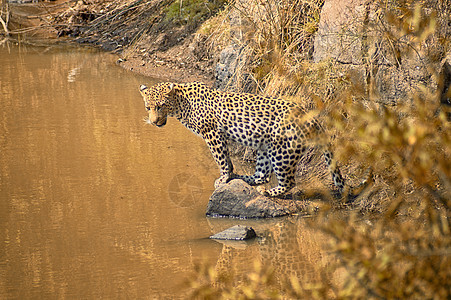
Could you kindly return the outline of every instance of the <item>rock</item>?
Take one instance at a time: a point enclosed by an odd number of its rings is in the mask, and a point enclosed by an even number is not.
[[[230,45],[221,51],[219,58],[219,61],[216,66],[215,79],[215,83],[214,87],[218,89],[225,90],[229,87],[236,85],[236,80],[235,75],[239,64],[242,63],[241,52],[242,54],[243,47],[238,46],[234,45]]]
[[[368,12],[366,2],[366,0],[330,0],[325,2],[321,12],[319,25],[317,34],[315,38],[313,58],[315,63],[328,58],[333,58],[342,63],[353,64],[358,64],[362,63],[362,41],[359,37],[363,36]]]
[[[253,228],[241,225],[237,225],[230,228],[216,234],[212,236],[210,236],[210,239],[229,240],[246,240],[251,239],[256,237],[256,234]]]
[[[255,90],[255,84],[248,72],[245,69],[250,62],[250,56],[245,47],[233,44],[228,46],[222,50],[219,57],[219,61],[216,66],[214,88],[221,90],[234,91],[242,91],[249,92]]]
[[[344,70],[351,68],[354,73],[360,75],[355,83],[366,90],[373,88],[370,92],[375,96],[375,101],[383,105],[396,105],[408,99],[412,92],[421,91],[423,86],[435,87],[430,70],[439,67],[436,62],[430,60],[431,54],[438,57],[442,57],[443,47],[437,41],[440,37],[440,29],[426,42],[415,45],[414,33],[402,35],[394,27],[397,23],[390,20],[390,15],[386,15],[390,10],[383,7],[377,1],[355,0],[326,0],[322,8],[317,32],[315,37],[313,59],[316,63],[330,58],[341,64]],[[432,10],[424,9],[422,13],[426,17],[431,16]],[[398,37],[393,39],[391,35]]]
[[[440,85],[439,89],[441,90],[441,97],[440,101],[444,108],[446,107],[448,109],[447,116],[448,120],[451,121],[451,111],[450,113],[449,109],[451,106],[451,55],[451,51],[449,51],[446,56],[442,63],[442,65],[440,75]]]
[[[263,218],[284,216],[290,214],[290,210],[283,206],[275,202],[271,199],[260,194],[257,190],[241,180],[236,179],[217,188],[211,196],[208,204],[206,214],[213,217],[217,216],[221,216],[243,218]]]
[[[255,90],[256,86],[252,77],[247,69],[252,59],[252,52],[249,47],[246,46],[246,42],[243,36],[243,26],[248,22],[245,17],[242,16],[242,12],[249,6],[248,0],[239,0],[234,3],[234,7],[229,14],[227,19],[230,26],[230,39],[231,43],[226,46],[220,53],[218,62],[215,69],[215,79],[214,88],[221,90],[247,92],[251,92]]]

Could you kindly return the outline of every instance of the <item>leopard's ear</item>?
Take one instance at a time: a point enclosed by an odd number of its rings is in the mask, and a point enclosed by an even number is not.
[[[175,92],[175,88],[176,84],[171,82],[172,83],[169,83],[167,90],[167,92],[169,95],[174,93]]]
[[[145,97],[147,90],[148,92],[148,87],[146,85],[142,84],[141,86],[140,84],[139,90],[142,96]]]

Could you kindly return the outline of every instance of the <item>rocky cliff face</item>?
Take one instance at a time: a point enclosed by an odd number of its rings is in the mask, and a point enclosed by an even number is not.
[[[332,58],[343,64],[350,64],[357,65],[361,64],[363,59],[362,46],[364,42],[364,35],[366,31],[366,27],[368,22],[368,6],[365,0],[337,0],[335,1],[325,1],[324,5],[321,11],[320,20],[317,33],[315,39],[314,46],[313,61],[316,62],[323,60]]]
[[[314,49],[311,62],[316,63],[326,60],[331,60],[343,67],[344,72],[350,71],[367,90],[371,88],[376,97],[378,102],[385,105],[395,105],[404,99],[410,93],[425,85],[434,87],[437,83],[433,79],[431,70],[445,75],[443,85],[436,88],[442,89],[442,94],[446,94],[449,84],[446,78],[450,50],[444,45],[451,34],[450,9],[440,2],[430,1],[422,8],[414,9],[411,15],[400,9],[400,13],[396,15],[382,7],[376,2],[364,0],[326,0],[321,10],[318,27],[314,40]],[[235,44],[227,46],[221,53],[215,72],[216,81],[215,86],[224,89],[232,89],[243,82],[246,78],[235,78],[240,64],[249,62],[243,57],[243,45],[246,41],[240,40],[240,46]],[[423,34],[433,33],[427,41],[414,45],[416,39],[420,38],[414,34],[415,26],[423,27]],[[230,21],[237,23],[236,19],[241,20],[239,13]],[[262,14],[246,14],[248,18],[253,16],[257,17]],[[442,97],[444,102],[449,101]]]
[[[439,60],[431,61],[431,52],[435,52],[434,56],[445,57],[446,51],[438,40],[442,36],[446,36],[450,33],[449,18],[444,14],[438,17],[448,18],[448,22],[435,22],[432,7],[427,7],[422,9],[418,6],[413,15],[393,15],[372,1],[358,0],[327,0],[322,9],[319,26],[315,41],[314,61],[316,62],[326,59],[333,59],[342,64],[349,65],[355,69],[359,70],[362,76],[362,84],[373,83],[379,102],[385,104],[394,105],[403,100],[409,93],[419,89],[421,85],[434,85],[431,72],[428,68],[443,69],[443,63]],[[426,43],[415,43],[415,36],[409,28],[404,28],[409,21],[412,27],[424,25],[424,35],[429,30],[436,32]],[[412,46],[420,46],[420,51],[416,51]],[[397,23],[402,28],[393,28]]]

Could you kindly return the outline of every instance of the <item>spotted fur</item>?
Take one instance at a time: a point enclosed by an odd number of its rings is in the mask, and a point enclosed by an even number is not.
[[[279,196],[290,190],[295,184],[295,175],[297,163],[305,153],[309,142],[321,128],[315,117],[309,117],[308,112],[292,102],[280,99],[267,98],[256,95],[241,93],[223,92],[211,89],[201,83],[194,82],[185,84],[161,83],[149,88],[144,85],[140,85],[140,91],[144,99],[145,106],[149,114],[149,122],[160,127],[166,124],[168,116],[176,117],[183,125],[203,138],[211,151],[213,157],[220,169],[220,177],[215,183],[215,187],[227,182],[232,179],[239,178],[251,185],[258,185],[268,182],[270,173],[275,172],[279,185],[265,192],[269,196]],[[233,174],[233,167],[227,151],[227,140],[233,140],[243,145],[252,147],[257,150],[257,158],[255,174],[251,176]],[[325,151],[324,156],[326,162],[330,169],[334,183],[341,192],[344,187],[344,181],[339,170],[333,160],[331,152]]]

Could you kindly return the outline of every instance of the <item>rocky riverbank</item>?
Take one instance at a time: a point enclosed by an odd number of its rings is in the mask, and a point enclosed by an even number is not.
[[[180,82],[185,82],[197,80],[212,85],[214,80],[214,59],[206,56],[208,52],[205,45],[199,41],[197,31],[205,19],[214,16],[224,5],[216,1],[208,5],[208,10],[195,12],[186,11],[187,17],[172,11],[180,6],[167,0],[149,1],[134,1],[78,1],[65,11],[54,16],[53,22],[60,37],[67,36],[79,43],[95,45],[103,49],[117,53],[119,57],[118,64],[129,70],[153,77]]]
[[[308,234],[309,227],[287,226],[277,221],[254,222],[272,227],[265,236],[257,228],[255,245],[263,249],[250,252],[257,261],[248,278],[232,272],[243,258],[238,247],[246,247],[248,242],[221,242],[223,249],[216,266],[196,266],[197,276],[192,277],[193,295],[213,298],[228,297],[270,297],[310,299],[317,298],[450,299],[451,250],[451,111],[450,2],[441,0],[365,1],[361,0],[265,1],[242,0],[220,8],[208,5],[215,1],[103,1],[85,0],[64,2],[66,6],[42,17],[46,28],[55,28],[55,34],[116,52],[122,66],[135,71],[154,72],[176,81],[203,80],[219,88],[255,92],[263,95],[286,97],[322,112],[331,130],[333,151],[348,182],[361,182],[368,167],[372,169],[375,181],[371,190],[353,203],[354,211],[339,218],[324,215],[305,222],[316,229]],[[304,202],[289,200],[267,201],[238,180],[216,190],[210,206],[216,209],[210,214],[221,214],[216,207],[240,218],[230,203],[222,204],[222,196],[234,190],[229,199],[242,192],[258,199],[264,214],[266,207],[288,201],[292,208]],[[320,166],[323,160],[310,153],[297,167],[300,195],[316,183],[331,177]],[[155,244],[158,239],[144,230],[148,243],[140,239],[136,248],[127,235],[119,253],[124,258],[122,248],[144,257],[147,271],[149,254],[160,259],[159,252],[137,251]],[[328,253],[334,255],[331,264],[317,250],[317,228],[326,234]],[[22,34],[30,29],[8,27],[17,15],[5,16],[3,0],[1,19],[6,25],[5,35]],[[190,253],[203,243],[201,239],[193,240],[187,235]],[[233,227],[233,236],[223,232],[217,238],[242,239]],[[305,285],[298,279],[312,272],[317,275]],[[235,204],[254,208],[258,205],[251,199]],[[130,224],[133,232],[152,221]],[[332,206],[340,202],[330,196],[324,205]],[[261,262],[276,262],[272,269],[263,268]],[[163,208],[149,216],[157,220]],[[94,226],[95,239],[103,234]],[[327,185],[318,187],[320,192],[327,191]],[[206,219],[212,229],[211,223],[223,220]],[[295,248],[285,247],[288,240]],[[116,227],[111,236],[119,234]],[[373,216],[361,218],[362,213]]]
[[[400,190],[392,187],[390,168],[379,166],[381,159],[377,160],[373,154],[358,158],[359,151],[365,152],[365,148],[355,149],[354,145],[385,142],[379,136],[370,141],[366,138],[378,130],[389,132],[393,136],[399,133],[401,140],[410,134],[386,126],[387,122],[375,125],[380,119],[392,117],[385,112],[391,107],[395,107],[394,114],[407,115],[398,106],[413,103],[420,93],[428,92],[431,105],[440,105],[433,110],[450,109],[451,58],[450,46],[451,26],[451,7],[442,1],[425,1],[422,6],[414,1],[382,3],[362,0],[270,1],[237,0],[232,2],[217,0],[208,1],[132,0],[125,1],[103,0],[78,0],[48,4],[34,20],[33,25],[39,20],[48,33],[60,38],[68,38],[81,44],[95,45],[118,55],[117,63],[124,68],[150,76],[178,82],[201,81],[219,89],[251,92],[271,96],[283,96],[311,107],[317,107],[332,116],[331,125],[342,133],[335,132],[338,158],[347,164],[342,170],[348,182],[354,186],[361,182],[368,166],[375,168],[377,192],[367,199],[361,199],[358,205],[361,210],[368,211],[378,210],[382,203],[390,202]],[[298,181],[303,183],[301,189],[318,188],[315,183],[331,181],[322,160],[310,154],[299,166]],[[354,125],[350,120],[371,111],[375,113],[372,125],[373,131],[361,136],[359,142],[350,143],[361,129],[368,127],[366,121],[358,118]],[[9,7],[8,12],[21,10],[24,5],[14,4],[6,5],[3,0],[2,15],[5,21],[5,7]],[[354,102],[372,110],[350,110],[342,105]],[[402,184],[402,193],[408,194],[414,181],[411,177]],[[417,137],[408,137],[407,146],[412,146]],[[236,153],[248,153],[247,157],[252,159],[251,151],[239,149]],[[9,33],[20,32],[13,28]]]
[[[320,107],[332,115],[348,99],[382,111],[387,108],[412,103],[412,94],[423,92],[425,87],[441,95],[439,100],[445,108],[450,106],[451,58],[449,36],[451,36],[450,7],[439,1],[429,1],[420,7],[416,2],[383,6],[379,3],[361,0],[340,0],[285,2],[241,0],[226,3],[220,0],[210,1],[206,3],[194,0],[181,2],[164,0],[153,1],[133,0],[127,2],[83,0],[71,2],[69,8],[53,16],[52,23],[60,36],[68,36],[78,42],[92,44],[118,54],[118,64],[129,70],[151,76],[179,82],[202,81],[219,89],[252,92],[270,96],[284,96],[300,102],[304,105]],[[354,130],[348,120],[341,128],[349,128],[337,136],[337,142],[346,147],[338,147],[338,158],[349,163],[342,170],[352,187],[361,183],[368,165],[378,168],[370,155],[359,162],[347,160],[358,150],[351,150]],[[376,179],[376,192],[358,202],[359,209],[366,211],[377,211],[400,191],[386,187],[391,185],[387,169],[380,169]],[[303,189],[313,188],[326,189],[315,185],[318,181],[331,182],[322,160],[312,155],[300,164],[298,177]],[[335,116],[332,126],[338,128],[340,116]],[[410,184],[404,184],[402,193],[408,193]]]
[[[216,0],[205,3],[198,1],[173,2],[168,0],[146,1],[142,0],[118,1],[80,0],[68,2],[68,8],[53,16],[51,21],[59,36],[69,36],[78,42],[96,45],[108,51],[115,51],[120,57],[120,63],[124,68],[150,76],[167,78],[181,82],[196,80],[205,82],[219,88],[236,89],[269,93],[259,80],[273,67],[264,64],[277,65],[281,61],[273,61],[279,54],[282,59],[285,53],[276,53],[271,57],[269,52],[260,57],[254,39],[260,39],[264,42],[277,42],[279,32],[263,28],[251,28],[266,22],[275,22],[274,28],[287,25],[290,10],[299,9],[299,25],[306,27],[301,30],[303,42],[293,46],[302,47],[295,52],[291,49],[268,49],[273,52],[284,51],[305,62],[318,63],[332,59],[365,88],[373,81],[381,103],[393,105],[404,99],[410,91],[423,83],[433,84],[429,67],[446,70],[449,66],[449,47],[440,41],[451,35],[451,26],[449,21],[450,9],[441,2],[429,1],[418,16],[405,16],[420,19],[417,26],[424,26],[435,32],[417,55],[410,55],[407,30],[398,45],[390,45],[390,40],[382,35],[390,33],[381,18],[401,18],[402,16],[391,15],[377,4],[362,0],[339,0],[317,1],[310,5],[280,4],[284,10],[276,11],[278,6],[270,1],[259,3],[249,0],[241,0],[228,3],[221,0]],[[424,21],[432,14],[437,14],[433,24]],[[267,20],[271,15],[275,20]]]
[[[365,89],[373,88],[379,97],[378,102],[393,105],[405,100],[410,92],[423,84],[437,85],[437,81],[432,78],[434,72],[444,74],[444,82],[437,88],[442,89],[443,102],[448,102],[446,86],[451,82],[449,39],[451,32],[451,8],[442,1],[427,1],[421,6],[408,2],[401,6],[386,7],[363,0],[333,0],[292,3],[266,1],[240,0],[229,2],[214,0],[205,3],[201,1],[139,0],[118,1],[114,0],[77,0],[28,3],[13,1],[2,1],[2,21],[10,20],[5,26],[16,26],[11,19],[23,17],[23,25],[34,26],[29,29],[10,28],[12,33],[27,32],[40,27],[47,28],[47,33],[59,37],[67,37],[79,43],[94,45],[119,54],[118,63],[127,69],[151,76],[170,79],[181,82],[196,80],[205,82],[220,89],[235,89],[270,94],[291,94],[297,96],[295,91],[278,90],[274,85],[268,84],[276,78],[264,79],[276,69],[288,84],[302,85],[302,78],[288,78],[307,74],[298,71],[306,64],[317,64],[332,60],[341,73],[335,75],[345,79],[349,77]],[[421,42],[421,49],[412,49],[418,29],[428,38]],[[298,25],[297,32],[283,32],[289,25]],[[403,28],[403,21],[410,22],[412,28]],[[34,21],[26,25],[25,19]],[[24,18],[23,11],[29,11]]]

